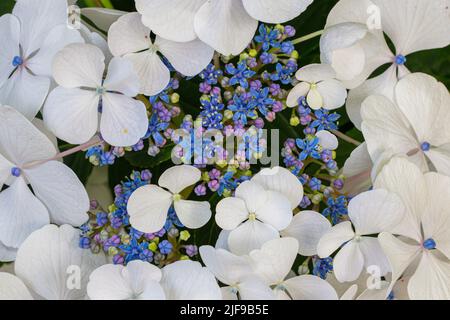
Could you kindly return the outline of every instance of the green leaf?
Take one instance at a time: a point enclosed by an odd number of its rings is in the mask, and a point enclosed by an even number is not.
[[[15,1],[13,0],[1,0],[0,3],[0,15],[3,15],[12,12],[12,8],[14,7],[15,3]]]
[[[163,163],[171,160],[171,156],[172,152],[173,144],[169,144],[162,148],[159,154],[154,157],[148,155],[146,147],[144,150],[137,152],[130,152],[126,153],[125,158],[132,166],[145,169],[149,168],[153,168]]]

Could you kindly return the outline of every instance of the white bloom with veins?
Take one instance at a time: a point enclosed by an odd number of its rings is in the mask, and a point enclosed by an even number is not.
[[[297,300],[338,300],[336,292],[332,286],[327,282],[318,277],[310,275],[304,275],[292,277],[288,277],[291,271],[299,250],[297,241],[293,238],[282,238],[266,242],[259,250],[253,250],[250,254],[251,263],[256,275],[260,276],[264,280],[266,284],[272,287],[277,299],[284,300],[288,299]]]
[[[127,209],[130,216],[130,222],[133,227],[141,232],[152,233],[160,231],[166,223],[169,209],[173,205],[176,213],[182,224],[188,228],[195,229],[202,227],[210,220],[212,214],[209,203],[205,201],[194,201],[184,200],[180,194],[182,191],[198,182],[201,178],[201,171],[193,166],[183,165],[171,167],[161,175],[158,182],[159,186],[152,184],[141,187],[133,192],[128,202]]]
[[[297,107],[299,104],[299,99],[305,97],[308,104],[312,109],[317,110],[323,108],[329,110],[333,110],[339,108],[344,105],[347,97],[347,91],[343,84],[340,81],[336,80],[336,73],[330,65],[322,64],[312,64],[302,68],[297,71],[296,76],[300,83],[293,88],[288,95],[286,103],[291,108]]]
[[[427,300],[434,300],[439,299],[450,300],[450,201],[450,178],[436,173],[429,173],[423,174],[417,166],[402,158],[395,158],[389,164],[385,166],[375,182],[375,188],[383,188],[396,193],[402,200],[406,207],[406,213],[403,220],[390,232],[384,232],[379,235],[379,241],[391,264],[393,273],[391,285],[391,289],[402,275],[406,276],[408,296],[412,299]],[[393,235],[402,236],[398,238]]]
[[[99,48],[89,44],[71,44],[57,54],[53,63],[53,75],[59,86],[52,91],[49,96],[43,110],[44,120],[49,129],[59,138],[72,144],[81,144],[88,141],[99,131],[106,142],[114,146],[125,147],[134,145],[145,135],[148,129],[148,120],[146,108],[143,102],[133,99],[138,94],[139,88],[139,79],[134,71],[133,66],[128,60],[120,58],[111,59],[106,76],[103,80],[105,69],[105,56]]]
[[[142,15],[142,22],[159,36],[173,41],[186,42],[195,40],[197,37],[220,53],[226,55],[239,55],[251,41],[258,27],[258,21],[274,24],[286,22],[293,19],[302,13],[314,0],[257,0],[192,0],[188,1],[182,0],[136,0],[136,8]]]
[[[274,300],[275,296],[270,287],[259,277],[255,275],[250,260],[248,256],[237,256],[224,249],[216,249],[210,246],[202,246],[199,251],[203,262],[206,266],[215,276],[218,280],[227,286],[221,288],[222,294],[224,300],[256,300]]]
[[[138,13],[130,13],[121,17],[114,23],[111,26],[108,33],[108,41],[109,47],[113,55],[117,57],[123,57],[132,62],[141,82],[141,87],[139,92],[149,96],[153,96],[164,90],[170,82],[170,70],[157,53],[161,53],[168,60],[175,70],[186,76],[194,76],[198,74],[211,62],[214,53],[213,49],[199,40],[198,39],[183,43],[171,41],[157,35],[153,42],[150,35],[152,31],[141,22],[141,15]],[[180,20],[178,18],[169,22],[173,23]]]
[[[89,250],[79,248],[79,240],[80,234],[78,230],[68,225],[58,227],[54,225],[48,225],[31,234],[19,248],[15,265],[15,275],[0,273],[0,300],[30,300],[34,298],[50,300],[80,300],[86,298],[86,287],[90,273],[100,266],[106,263],[106,258],[104,254],[94,254]]]
[[[382,276],[386,275],[390,271],[389,264],[382,250],[377,238],[369,237],[369,235],[379,234],[384,231],[388,231],[392,230],[394,226],[402,220],[405,210],[404,206],[400,198],[395,194],[382,189],[362,193],[351,200],[348,207],[348,215],[351,221],[342,222],[334,226],[320,238],[317,248],[318,257],[324,258],[328,257],[334,252],[339,249],[333,261],[333,268],[336,279],[341,282],[350,282],[358,279],[364,267],[377,266]]]
[[[0,41],[2,45],[2,53],[0,57],[0,104],[10,105],[18,110],[31,121],[39,111],[48,93],[51,83],[51,65],[54,55],[65,46],[70,43],[83,42],[83,39],[77,30],[70,29],[67,25],[67,0],[21,0],[17,1],[12,14],[6,14],[0,17]]]
[[[55,146],[47,137],[29,122],[26,118],[13,108],[2,106],[0,110],[0,169],[0,187],[6,183],[10,187],[0,193],[0,246],[1,252],[6,252],[9,260],[14,260],[14,252],[32,232],[51,222],[62,224],[66,223],[76,226],[80,226],[88,220],[89,198],[82,184],[74,172],[62,163],[52,159],[57,153]],[[28,184],[32,187],[33,192],[29,189]]]
[[[399,81],[395,88],[395,103],[382,96],[372,96],[366,99],[362,108],[362,129],[367,145],[367,149],[374,164],[382,163],[384,158],[389,158],[389,155],[404,155],[424,172],[433,170],[446,175],[450,175],[450,113],[450,96],[446,87],[431,76],[419,73],[413,73]]]
[[[249,254],[253,249],[258,249],[266,242],[280,237],[280,231],[284,229],[290,224],[293,215],[292,210],[291,203],[288,198],[279,192],[266,190],[258,183],[251,181],[244,181],[236,190],[235,197],[226,198],[220,201],[216,208],[216,222],[222,229],[231,231],[228,237],[228,244],[231,252],[240,255]]]
[[[383,95],[390,99],[394,97],[394,87],[398,80],[410,72],[405,66],[409,54],[424,50],[446,47],[450,42],[450,12],[448,0],[350,0],[340,0],[329,14],[324,34],[321,40],[322,62],[331,64],[335,69],[340,80],[351,90],[347,102],[347,111],[353,123],[359,128],[361,123],[360,107],[365,98],[374,93]],[[381,75],[366,81],[373,72],[381,66],[387,64],[392,65]],[[386,34],[395,46],[394,53],[388,46],[383,34]]]

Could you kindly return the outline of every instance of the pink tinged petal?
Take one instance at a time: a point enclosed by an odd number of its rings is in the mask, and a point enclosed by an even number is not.
[[[254,19],[267,23],[277,24],[278,23],[283,23],[291,20],[295,18],[305,11],[310,4],[312,4],[313,0],[301,0],[299,1],[283,0],[276,1],[266,0],[255,1],[251,0],[243,0],[243,3],[246,10]]]
[[[364,265],[366,269],[376,267],[380,272],[380,276],[385,276],[387,273],[392,271],[388,260],[377,238],[366,237],[362,237],[359,242],[359,246],[360,250],[364,257]]]
[[[336,78],[336,73],[330,65],[326,64],[311,64],[299,69],[296,73],[296,77],[299,81],[306,82],[311,84],[315,84],[322,81],[327,80],[331,80]]]
[[[249,260],[245,257],[237,256],[223,249],[216,249],[210,246],[202,246],[200,249],[200,254],[203,262],[210,272],[212,272],[221,283],[232,286],[238,284],[245,277],[253,273]]]
[[[407,289],[409,297],[413,300],[450,300],[450,265],[448,259],[445,261],[441,260],[432,253],[430,252],[424,252],[416,271],[409,281]]]
[[[7,273],[2,272],[0,275],[0,300],[33,300],[33,299],[28,289],[25,285],[22,280],[14,275]]]
[[[283,282],[291,270],[297,256],[299,246],[297,240],[293,238],[280,238],[269,241],[262,245],[261,249],[250,252],[250,256],[255,274],[262,278],[266,283],[268,285],[275,285]]]
[[[146,107],[143,102],[131,98],[124,95],[113,93],[105,93],[103,97],[102,114],[100,124],[100,131],[105,141],[111,145],[121,147],[128,147],[137,144],[145,135],[148,129],[148,119]]]
[[[16,2],[13,13],[21,22],[21,44],[23,48],[25,56],[28,56],[37,50],[41,48],[46,36],[50,33],[53,28],[62,24],[66,26],[67,24],[67,0],[44,0],[40,1],[30,0],[21,0]]]
[[[384,189],[378,189],[376,190],[368,191],[360,194],[351,200],[348,207],[348,214],[355,228],[355,232],[359,235],[366,235],[377,234],[386,231],[390,231],[400,223],[404,217],[406,209],[400,197],[395,194]]]
[[[208,223],[210,219],[212,214],[209,202],[205,201],[202,202],[198,201],[179,200],[174,202],[174,207],[178,217],[183,225],[190,229],[197,229],[202,227]]]
[[[72,144],[82,144],[88,141],[95,135],[98,130],[98,112],[100,97],[93,91],[76,88],[70,88],[58,87],[50,93],[43,110],[43,116],[46,126],[60,139]]]
[[[444,47],[450,44],[450,23],[448,1],[444,0],[431,1],[417,0],[410,1],[406,0],[395,1],[383,0],[372,0],[380,9],[383,29],[396,46],[398,52],[406,55],[415,52],[424,50]]]
[[[317,86],[317,90],[320,94],[323,99],[323,104],[325,109],[330,110],[338,109],[344,105],[347,97],[347,91],[343,84],[339,81],[334,79],[330,79],[319,83]]]
[[[139,53],[125,55],[124,57],[132,62],[137,73],[141,84],[140,93],[144,94],[148,96],[153,96],[158,94],[164,90],[170,82],[170,71],[157,54],[147,50]]]
[[[222,0],[224,1],[207,2],[200,8],[195,17],[194,24],[195,31],[198,37],[204,42],[209,45],[222,54],[227,55],[237,55],[243,51],[251,41],[258,27],[258,21],[252,18],[245,9],[241,1],[229,0]]]
[[[59,225],[66,224],[70,224],[74,226],[79,226],[88,221],[87,211],[89,210],[89,198],[85,189],[82,183],[71,169],[65,165],[57,161],[50,161],[31,169],[24,170],[26,176],[32,187],[35,194],[45,205],[50,213],[50,217],[52,222]]]
[[[364,265],[364,257],[357,242],[353,240],[344,245],[340,251],[335,255],[333,262],[333,268],[336,279],[340,282],[351,282],[357,280],[361,273],[363,269]]]
[[[61,86],[68,88],[87,87],[96,89],[96,88],[101,86],[103,74],[105,69],[105,57],[102,51],[98,48],[90,44],[80,44],[76,43],[67,46],[62,50],[57,53],[53,61],[53,76],[56,82]]]
[[[113,23],[119,19],[119,18],[124,15],[128,13],[123,11],[113,9],[96,7],[91,7],[89,8],[82,8],[81,11],[82,15],[86,17],[95,24],[96,27],[103,31],[107,31]]]
[[[291,205],[287,197],[282,194],[278,192],[272,191],[266,191],[267,199],[265,203],[255,211],[256,218],[267,224],[272,226],[278,230],[282,230],[288,227],[292,220],[293,216]]]
[[[13,64],[13,60],[15,57],[20,55],[19,48],[20,24],[17,18],[10,14],[6,14],[0,17],[0,43],[2,43],[2,49],[0,53],[0,70],[3,70],[0,74],[0,85],[1,87],[9,77],[15,68]]]
[[[287,280],[283,283],[293,300],[338,300],[337,294],[334,288],[326,281],[318,277],[310,275],[303,275],[301,276],[295,277]]]
[[[27,62],[26,66],[36,75],[52,77],[52,65],[55,55],[65,47],[70,44],[75,43],[84,43],[84,40],[78,30],[69,29],[65,23],[64,25],[60,25],[52,29],[46,37],[39,52]]]
[[[172,193],[177,194],[181,192],[185,189],[197,183],[201,178],[201,171],[197,168],[192,166],[186,165],[181,165],[172,167],[165,171],[160,177],[158,183],[161,187],[165,188],[171,191]]]
[[[4,105],[10,105],[17,109],[21,113],[31,121],[36,116],[43,104],[48,93],[50,85],[50,79],[47,77],[37,76],[30,74],[26,69],[20,68],[0,87],[0,103]]]
[[[239,292],[239,297],[243,300],[275,300],[275,296],[272,290],[262,279],[258,277],[253,275],[249,275],[249,276],[243,279],[238,288]]]
[[[0,261],[5,262],[11,262],[15,260],[16,258],[17,252],[17,248],[10,247],[6,246],[0,241]]]
[[[309,83],[305,82],[301,82],[292,89],[289,93],[286,103],[288,107],[293,108],[298,106],[299,104],[299,99],[303,97],[306,97],[311,87]]]
[[[268,241],[279,238],[279,232],[271,226],[263,223],[257,220],[253,221],[249,220],[231,232],[229,236],[228,241],[229,247],[232,253],[239,255],[243,255],[248,254],[253,250],[260,249],[262,245]]]
[[[117,57],[112,59],[108,67],[108,73],[104,81],[103,86],[109,91],[113,91],[118,92],[130,97],[134,97],[138,95],[140,86],[139,78],[136,73],[133,65],[129,60],[122,58]]]
[[[197,39],[192,41],[183,43],[166,40],[158,36],[155,41],[155,45],[158,49],[169,61],[175,70],[186,76],[194,76],[200,73],[212,60],[214,53],[214,49]]]
[[[219,286],[214,276],[207,268],[203,268],[200,263],[191,261],[179,261],[167,266],[163,270],[163,276],[161,284],[166,294],[167,300],[220,300],[222,296]]]
[[[247,209],[249,213],[254,213],[264,205],[267,203],[268,195],[264,188],[259,184],[255,182],[251,181],[245,181],[239,185],[239,186],[236,190],[235,197],[239,198],[245,201]]]
[[[19,249],[15,265],[15,274],[22,279],[27,287],[35,293],[44,299],[51,300],[71,300],[86,299],[86,289],[90,274],[97,268],[106,263],[106,258],[104,254],[94,254],[89,250],[83,249],[79,247],[79,243],[80,231],[70,226],[66,225],[59,227],[52,225],[48,225],[32,233]],[[70,278],[75,272],[79,272],[80,278],[80,289],[75,290],[66,284],[73,284]]]
[[[332,227],[328,232],[323,235],[318,244],[317,250],[319,257],[324,258],[328,257],[335,251],[345,243],[350,240],[353,239],[355,235],[352,228],[351,222],[347,221],[338,224]]]
[[[230,197],[221,200],[217,205],[216,210],[215,221],[219,227],[225,230],[233,230],[239,226],[243,222],[248,219],[249,215],[245,202],[242,199]]]
[[[403,158],[394,158],[386,165],[378,176],[374,184],[375,188],[382,188],[397,194],[401,199],[406,207],[406,213],[403,219],[392,231],[393,234],[403,235],[415,240],[420,243],[422,239],[421,224],[421,217],[424,212],[428,212],[427,188],[424,176],[420,171],[418,167]]]
[[[418,245],[414,245],[408,244],[400,240],[394,236],[388,233],[381,233],[378,238],[381,246],[383,250],[389,261],[392,272],[392,277],[390,286],[387,292],[389,293],[392,289],[397,281],[402,275],[405,271],[421,253],[421,247]]]
[[[282,231],[282,235],[285,236],[292,237],[298,240],[299,244],[299,249],[298,253],[304,256],[312,256],[317,254],[317,247],[320,239],[331,227],[331,223],[322,215],[313,211],[303,211],[296,215],[295,215],[291,223],[288,228]]]
[[[189,1],[181,0],[170,1],[170,2],[163,0],[137,0],[136,5],[137,11],[142,14],[142,22],[156,34],[168,40],[180,42],[188,42],[196,39],[197,37],[194,28],[194,21],[195,15],[200,8],[207,0],[193,0]]]
[[[328,131],[324,130],[323,130],[316,132],[316,137],[319,138],[319,144],[324,148],[328,150],[335,150],[338,148],[339,144],[337,137],[333,134]]]
[[[172,194],[157,186],[153,185],[148,185],[140,188],[133,192],[127,204],[127,210],[130,216],[130,224],[136,229],[142,232],[149,233],[159,232],[163,227],[167,219],[168,211],[172,204]]]
[[[24,179],[19,176],[12,184],[9,188],[0,193],[0,219],[2,222],[0,225],[0,240],[5,246],[18,248],[28,236],[34,231],[49,223],[49,215],[47,209],[33,194],[28,187]]]
[[[114,22],[111,26],[108,33],[108,44],[112,54],[115,56],[123,56],[127,54],[134,53],[149,49],[152,44],[150,37],[151,30],[142,24],[141,19],[141,15],[138,13],[129,13],[119,18],[115,23]]]
[[[268,168],[263,169],[250,180],[259,184],[268,190],[275,191],[280,193],[287,197],[291,203],[292,209],[295,209],[300,203],[303,197],[303,186],[297,177],[285,168],[279,167],[275,167],[270,169]]]
[[[346,104],[346,110],[353,124],[359,129],[361,129],[362,118],[361,113],[361,108],[365,99],[371,95],[377,94],[382,95],[393,101],[394,97],[394,89],[397,82],[396,66],[391,66],[381,75],[368,80],[358,87],[354,89],[350,90]]]
[[[0,121],[0,152],[13,163],[20,166],[29,162],[48,159],[56,155],[57,151],[55,147],[49,139],[45,135],[29,122],[26,118],[13,108],[4,106],[0,106],[0,117],[3,121]]]
[[[425,178],[429,193],[428,191],[427,211],[423,213],[421,220],[424,237],[424,239],[433,239],[436,243],[436,248],[441,252],[450,260],[450,234],[448,231],[450,227],[450,217],[449,213],[450,203],[450,178],[436,173],[426,173]],[[439,189],[439,193],[435,191]]]

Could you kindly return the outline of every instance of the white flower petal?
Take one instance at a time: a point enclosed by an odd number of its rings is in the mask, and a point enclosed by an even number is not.
[[[43,110],[43,116],[46,126],[60,139],[72,144],[82,144],[88,141],[94,136],[98,129],[98,113],[100,98],[95,91],[86,90],[77,88],[72,88],[56,87],[49,95]]]
[[[60,225],[65,224],[70,224],[74,226],[79,226],[88,221],[87,211],[89,210],[89,198],[83,185],[79,179],[71,169],[62,163],[57,161],[50,161],[33,168],[24,170],[26,177],[31,185],[35,194],[44,204],[47,208],[50,214],[51,221],[56,224]]]
[[[212,214],[211,209],[209,202],[205,201],[199,201],[179,200],[174,202],[174,207],[178,217],[183,225],[190,229],[197,229],[202,227],[208,223],[210,219]]]
[[[12,274],[0,272],[0,300],[33,300],[33,299],[29,291],[21,279]]]
[[[107,93],[103,95],[102,117],[101,115],[100,130],[102,136],[107,143],[114,146],[123,147],[127,147],[132,146],[138,143],[140,139],[144,137],[148,130],[148,120],[146,107],[143,102],[131,98],[124,95],[113,93]]]
[[[104,254],[94,254],[89,250],[83,249],[79,247],[79,230],[67,225],[59,227],[52,225],[48,225],[30,235],[20,248],[17,254],[17,258],[15,264],[15,274],[22,279],[27,287],[44,299],[53,300],[71,300],[84,299],[86,296],[86,288],[89,276],[93,270],[107,262]],[[80,289],[74,290],[75,285],[74,280],[79,280]]]
[[[0,261],[5,262],[11,262],[15,260],[16,258],[17,252],[17,248],[9,247],[5,246],[0,240]]]
[[[115,56],[123,56],[127,54],[134,53],[149,49],[152,44],[150,37],[151,30],[142,24],[141,15],[135,12],[126,14],[121,17],[115,22],[111,26],[108,33],[108,44],[112,54]]]
[[[223,0],[221,1],[208,1],[200,8],[195,17],[194,23],[194,27],[198,37],[204,42],[212,47],[217,51],[224,55],[238,55],[244,50],[251,41],[258,26],[258,21],[249,16],[241,1],[229,0]]]
[[[49,139],[16,110],[10,107],[4,106],[0,106],[0,117],[3,121],[0,121],[0,152],[12,162],[19,166],[32,161],[48,159],[56,155],[57,150]]]
[[[279,232],[271,226],[263,223],[257,220],[253,221],[249,220],[234,230],[230,232],[228,240],[229,247],[231,252],[238,255],[242,255],[249,254],[253,250],[260,249],[262,245],[268,241],[279,238]]]
[[[239,295],[242,300],[274,300],[275,298],[274,294],[271,288],[259,277],[250,275],[243,280],[239,285],[238,290],[239,288]]]
[[[168,211],[172,203],[172,194],[157,186],[153,185],[146,185],[133,192],[128,201],[127,208],[130,218],[130,224],[136,229],[142,232],[149,233],[159,232],[163,227],[167,219]]]
[[[347,221],[346,222],[342,222],[334,226],[326,233],[322,237],[319,241],[317,248],[317,250],[319,257],[324,258],[328,257],[342,245],[346,242],[352,239],[355,235],[352,228],[351,222]]]
[[[299,241],[299,253],[303,256],[312,256],[317,254],[317,247],[320,239],[331,227],[331,223],[322,215],[313,211],[303,211],[294,216],[294,218],[288,228],[282,231],[282,235],[295,238]]]
[[[32,75],[25,69],[18,69],[0,88],[0,103],[6,105],[11,105],[31,121],[39,111],[48,93],[50,85],[50,79],[46,77]]]
[[[293,238],[282,238],[271,240],[262,245],[261,249],[250,252],[250,256],[255,274],[261,277],[269,285],[275,285],[283,282],[291,270],[297,256],[299,246],[297,240]]]
[[[203,262],[206,266],[215,276],[221,283],[228,285],[236,285],[246,276],[252,273],[253,271],[247,258],[237,256],[223,249],[216,249],[210,246],[202,246],[199,251]]]
[[[188,261],[179,261],[167,266],[163,270],[163,276],[161,284],[166,294],[167,300],[220,300],[222,296],[220,289],[214,276],[207,268],[203,268],[198,262]]]
[[[128,263],[126,269],[125,276],[130,284],[133,291],[137,296],[137,299],[144,300],[165,300],[165,295],[163,290],[159,283],[162,278],[162,271],[156,266],[150,263],[139,260],[135,260]]]
[[[218,238],[216,242],[215,247],[217,249],[223,249],[229,251],[228,242],[230,231],[226,230],[222,230],[219,234]]]
[[[113,9],[96,7],[89,7],[83,8],[81,10],[82,15],[86,17],[96,25],[100,30],[107,31],[113,23],[119,19],[119,18],[124,15],[128,13],[123,11]]]
[[[96,88],[101,86],[102,82],[103,73],[105,69],[105,57],[102,51],[94,45],[88,44],[81,44],[75,43],[67,46],[62,50],[57,53],[53,61],[53,76],[56,82],[61,86],[68,88],[87,87],[96,89]]]
[[[268,190],[275,191],[280,193],[287,197],[291,203],[292,209],[296,209],[302,200],[303,196],[303,186],[299,180],[295,175],[285,168],[281,167],[276,167],[272,168],[267,168],[263,169],[250,180],[259,184]]]
[[[319,92],[323,99],[324,108],[328,110],[332,110],[337,109],[344,105],[347,97],[347,90],[341,82],[337,80],[332,79],[321,82],[317,85],[317,91]]]
[[[140,83],[139,78],[135,72],[133,64],[128,60],[123,58],[115,57],[111,61],[108,67],[108,73],[104,81],[103,86],[109,91],[113,91],[118,92],[130,97],[134,97],[138,95],[140,87]]]
[[[380,276],[386,276],[387,273],[392,271],[388,260],[377,238],[365,237],[361,237],[359,244],[359,248],[364,257],[364,265],[366,269],[370,267],[376,267],[380,272]]]
[[[324,130],[323,130],[316,132],[316,137],[319,138],[319,144],[324,148],[328,150],[335,150],[338,148],[339,144],[337,137],[333,134],[328,131]]]
[[[207,0],[192,0],[188,1],[182,0],[169,1],[161,0],[136,0],[136,7],[138,12],[142,14],[142,22],[156,34],[168,40],[180,42],[186,42],[194,40],[197,38],[194,28],[194,19],[195,15],[200,8]]]
[[[11,170],[14,166],[11,162],[7,160],[4,156],[0,154],[0,191],[2,188],[4,183],[5,183],[10,179],[11,175]]]
[[[290,200],[282,194],[278,192],[272,191],[266,191],[267,198],[265,203],[257,209],[255,213],[257,218],[258,219],[267,224],[269,224],[278,230],[282,230],[288,227],[292,220],[293,216]]]
[[[228,286],[226,287],[222,287],[220,288],[222,295],[222,300],[235,301],[239,300],[238,299],[237,293],[235,288],[233,287]]]
[[[291,108],[298,107],[299,103],[299,99],[303,97],[306,97],[311,87],[309,83],[305,82],[302,82],[297,85],[290,91],[286,101],[287,106]]]
[[[193,185],[198,182],[201,178],[201,171],[197,168],[192,166],[186,165],[181,165],[179,166],[175,166],[168,169],[160,176],[158,183],[161,187],[165,188],[171,191],[172,193],[177,194],[181,192],[185,189]]]
[[[324,100],[320,92],[316,89],[311,89],[308,94],[306,99],[309,106],[314,110],[318,110],[324,107]]]
[[[408,286],[408,295],[413,300],[450,300],[450,266],[448,261],[443,261],[439,259],[431,252],[425,252],[422,256],[421,260],[414,274],[409,281]]]
[[[326,281],[318,277],[310,275],[303,275],[301,276],[295,277],[287,280],[283,283],[293,300],[338,300],[337,294],[333,287]]]
[[[296,73],[296,77],[299,81],[306,82],[311,84],[315,84],[321,81],[334,79],[336,77],[336,73],[330,65],[326,64],[311,64],[306,66],[299,69]]]
[[[353,240],[344,245],[340,251],[335,255],[333,262],[333,270],[337,280],[340,282],[351,282],[357,280],[361,273],[363,269],[364,265],[364,257],[361,251],[357,242]]]
[[[401,199],[395,193],[382,189],[378,189],[362,193],[352,199],[348,206],[348,214],[355,228],[356,233],[360,235],[366,235],[377,234],[386,231],[390,231],[401,222],[404,217],[406,209]]]
[[[246,10],[251,16],[257,20],[267,23],[277,24],[278,23],[283,23],[291,20],[295,18],[305,11],[310,4],[312,4],[313,0],[303,0],[299,1],[285,0],[271,1],[273,0],[262,0],[258,1],[250,0],[243,0],[243,3]]]
[[[34,231],[49,223],[49,215],[46,208],[33,194],[28,187],[24,179],[19,176],[12,184],[9,188],[0,193],[0,225],[0,240],[5,246],[18,248],[29,235]]]
[[[219,227],[225,230],[232,230],[236,228],[243,222],[248,219],[249,213],[245,203],[242,199],[230,197],[221,200],[217,205],[216,210],[215,221]]]
[[[444,47],[450,44],[450,23],[448,1],[444,0],[431,1],[421,0],[402,0],[398,1],[382,0],[372,0],[380,9],[383,30],[393,42],[398,52],[405,55],[410,53],[424,50]]]
[[[87,294],[91,300],[125,300],[132,299],[134,293],[130,285],[124,277],[123,274],[125,267],[121,265],[116,265],[108,264],[99,267],[90,274],[87,286]]]
[[[19,56],[20,53],[19,48],[20,23],[16,17],[10,14],[6,14],[0,17],[0,43],[2,43],[2,53],[0,56],[0,70],[2,70],[0,77],[0,87],[8,79],[12,72],[15,68],[12,62],[13,62],[14,57]]]
[[[367,20],[367,10],[374,3],[369,0],[341,0],[333,7],[329,14],[327,18],[327,27],[338,24],[346,22],[351,22],[363,24],[366,24]]]
[[[432,149],[426,152],[426,156],[431,162],[436,171],[444,175],[449,176],[450,176],[450,145],[445,145],[447,146],[440,146],[440,148],[436,149]]]
[[[194,76],[198,74],[208,66],[212,59],[214,54],[214,49],[197,39],[192,41],[183,43],[166,40],[160,37],[156,37],[155,44],[159,50],[169,61],[175,70],[186,76]]]

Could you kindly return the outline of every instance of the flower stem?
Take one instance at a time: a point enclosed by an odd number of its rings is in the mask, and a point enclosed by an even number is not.
[[[83,150],[89,149],[91,147],[98,145],[102,143],[102,139],[98,136],[97,135],[87,142],[83,144],[65,151],[57,154],[53,157],[48,159],[35,161],[27,163],[22,166],[22,169],[30,169],[43,164],[47,162],[52,161],[58,160]]]
[[[331,132],[339,138],[343,140],[356,146],[360,146],[362,143],[350,137],[339,131],[335,130],[331,130]]]
[[[292,41],[291,41],[293,45],[295,45],[309,40],[322,35],[324,31],[325,30],[319,30],[321,31],[314,32],[310,34],[304,36],[296,39]]]

